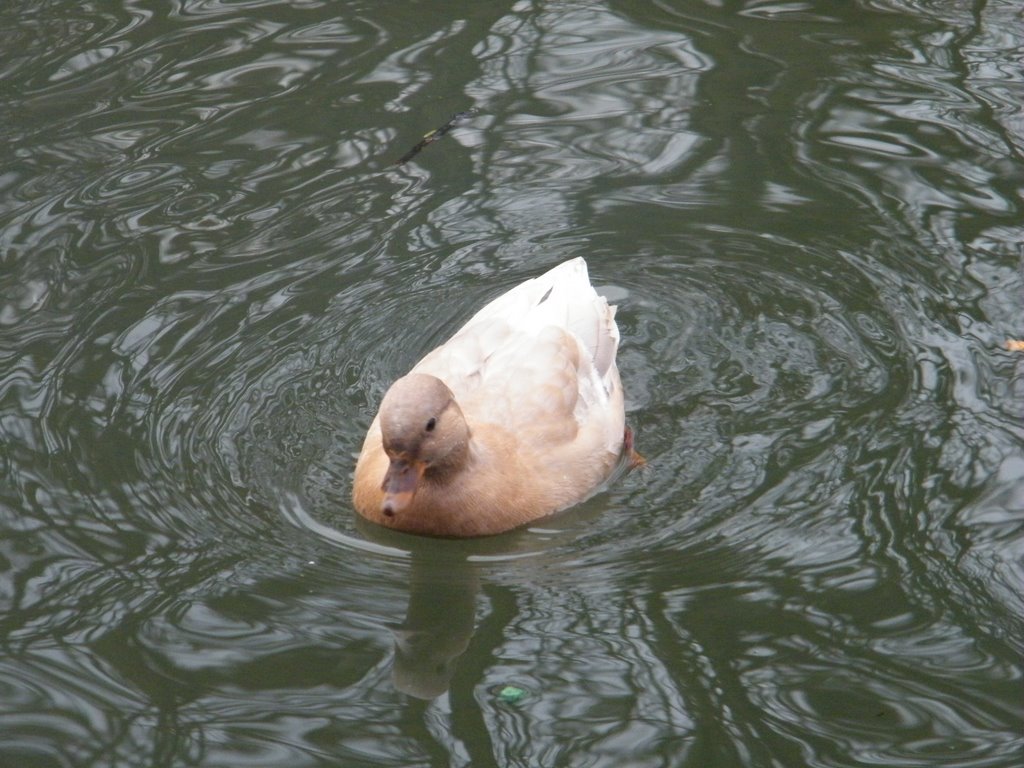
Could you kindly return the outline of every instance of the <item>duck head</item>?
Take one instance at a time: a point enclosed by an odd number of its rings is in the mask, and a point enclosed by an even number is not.
[[[384,450],[391,461],[381,487],[384,493],[381,512],[389,517],[408,509],[425,477],[439,479],[461,467],[466,462],[470,434],[468,426],[451,390],[439,379],[433,376],[413,373],[396,380],[386,394],[380,406],[380,421]]]

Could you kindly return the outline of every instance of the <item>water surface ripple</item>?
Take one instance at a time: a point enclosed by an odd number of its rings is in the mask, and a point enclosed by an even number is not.
[[[1024,431],[1022,362],[1005,342],[1023,335],[1024,26],[1015,3],[812,2],[395,4],[184,0],[169,4],[53,0],[0,9],[7,119],[0,121],[0,680],[0,763],[23,766],[416,765],[1018,766],[1024,743]],[[349,501],[354,456],[386,386],[493,296],[557,263],[582,254],[599,289],[618,305],[628,414],[648,463],[580,507],[525,530],[483,541],[443,542],[391,535],[356,522]],[[395,163],[429,131],[471,107],[477,113],[404,164]]]

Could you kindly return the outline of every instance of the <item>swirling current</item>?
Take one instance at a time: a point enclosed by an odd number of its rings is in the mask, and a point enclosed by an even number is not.
[[[1024,746],[1024,376],[1024,213],[1024,21],[1017,3],[892,0],[418,3],[26,0],[0,9],[5,107],[0,136],[0,764],[23,766],[563,766],[1018,766]],[[574,256],[586,256],[595,286],[617,306],[628,417],[647,462],[579,507],[523,530],[481,541],[420,540],[357,523],[350,502],[352,468],[366,429],[387,386],[498,293]]]

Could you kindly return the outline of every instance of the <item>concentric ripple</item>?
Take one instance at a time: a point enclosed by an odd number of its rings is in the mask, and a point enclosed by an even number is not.
[[[1005,0],[975,6],[878,0],[850,3],[516,3],[392,4],[186,0],[172,4],[56,1],[0,8],[6,113],[0,129],[0,584],[0,765],[744,765],[1017,767],[1021,751],[1024,547],[1023,366],[1007,340],[1022,339],[1022,121],[1019,7]],[[360,524],[349,505],[354,459],[385,388],[491,298],[562,261],[584,255],[594,283],[617,306],[628,417],[647,462],[575,510],[485,541],[426,541]],[[471,109],[450,133],[399,163],[426,133]]]

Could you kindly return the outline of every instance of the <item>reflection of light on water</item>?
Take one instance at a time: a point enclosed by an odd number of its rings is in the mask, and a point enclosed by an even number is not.
[[[505,553],[497,555],[470,555],[467,560],[474,563],[495,563],[508,562],[533,558],[541,552],[538,550],[516,553]]]
[[[286,503],[281,504],[280,509],[287,521],[300,528],[308,530],[327,542],[349,549],[354,549],[404,560],[410,559],[411,555],[409,551],[383,545],[370,541],[350,536],[332,527],[323,524],[316,520],[305,510],[297,496],[288,492],[286,496]]]
[[[407,548],[392,546],[367,538],[356,537],[316,520],[304,506],[298,496],[286,492],[279,508],[285,519],[294,526],[308,531],[325,541],[334,545],[407,561],[427,548],[438,547],[434,555],[444,560],[463,557],[465,562],[487,564],[514,562],[551,554],[553,541],[568,541],[580,533],[571,526],[564,529],[531,527],[517,530],[505,535],[471,539],[455,540],[414,537],[390,531],[360,520],[356,523],[371,536],[376,535],[409,539]]]

